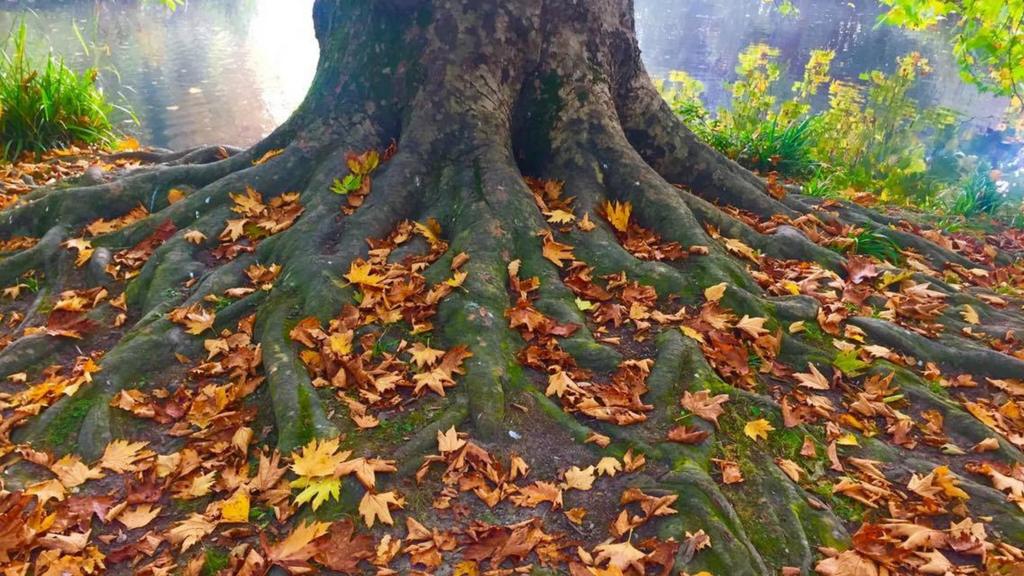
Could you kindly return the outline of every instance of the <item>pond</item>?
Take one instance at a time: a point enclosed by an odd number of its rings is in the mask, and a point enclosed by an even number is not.
[[[38,54],[51,49],[77,68],[99,67],[104,91],[128,105],[140,121],[138,126],[122,115],[124,129],[146,143],[175,149],[206,143],[251,144],[285,120],[302,99],[314,73],[318,51],[311,20],[312,0],[191,0],[172,14],[155,2],[136,0],[0,0],[0,34],[5,32],[19,19],[24,18]],[[636,0],[639,34],[645,61],[653,76],[674,69],[685,70],[705,84],[707,100],[716,105],[728,100],[725,83],[733,77],[737,54],[750,43],[765,42],[780,48],[790,81],[799,76],[811,48],[830,48],[838,51],[833,71],[838,78],[851,79],[870,69],[892,70],[896,57],[916,49],[927,54],[936,70],[918,94],[922,102],[948,105],[983,124],[995,123],[1004,104],[960,83],[948,43],[929,35],[912,35],[875,24],[879,11],[876,0],[796,0],[800,15],[786,17],[761,0]]]

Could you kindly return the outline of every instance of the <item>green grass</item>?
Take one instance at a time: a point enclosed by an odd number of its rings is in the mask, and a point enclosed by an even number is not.
[[[41,152],[74,144],[95,145],[112,145],[116,140],[109,116],[115,107],[108,102],[96,85],[97,70],[91,68],[79,74],[64,65],[63,61],[51,55],[42,62],[35,61],[28,56],[26,50],[26,26],[21,22],[4,43],[0,63],[0,157],[12,161],[25,152]]]
[[[902,256],[899,245],[893,240],[882,232],[878,230],[865,229],[852,237],[853,242],[850,248],[851,253],[874,257],[880,260],[895,264],[899,264],[902,260]]]
[[[989,175],[989,170],[987,166],[979,165],[965,179],[948,210],[953,214],[969,217],[985,214],[992,215],[1007,202],[1007,198],[998,191],[996,183]]]

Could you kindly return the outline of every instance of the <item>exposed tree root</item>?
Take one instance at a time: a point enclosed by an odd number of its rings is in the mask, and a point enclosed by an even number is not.
[[[957,449],[988,443],[986,457],[1007,468],[1024,464],[1019,442],[961,401],[923,379],[928,361],[950,375],[1010,380],[1024,375],[1024,359],[983,343],[1024,329],[1024,317],[987,296],[921,272],[905,279],[930,285],[949,304],[939,313],[900,318],[876,292],[842,315],[810,289],[776,290],[752,261],[806,262],[839,292],[858,290],[850,271],[860,264],[816,243],[791,224],[764,234],[734,209],[761,220],[814,214],[826,222],[886,228],[887,234],[934,265],[983,266],[922,236],[891,228],[899,222],[849,203],[827,208],[795,193],[773,198],[763,181],[696,140],[661,102],[638,62],[626,3],[601,0],[598,9],[554,2],[529,2],[530,19],[514,19],[518,6],[483,16],[466,3],[444,3],[449,19],[426,28],[410,23],[400,51],[338,49],[341,61],[325,62],[309,99],[286,125],[250,151],[218,147],[114,155],[150,163],[107,182],[39,189],[0,215],[4,235],[39,238],[33,246],[0,259],[0,288],[17,283],[34,270],[44,279],[33,297],[18,301],[20,319],[0,355],[0,376],[23,372],[33,382],[48,365],[95,353],[98,369],[74,391],[0,426],[25,448],[98,458],[112,439],[152,437],[115,400],[128,390],[163,398],[218,352],[252,314],[251,339],[262,370],[257,393],[219,417],[244,417],[257,441],[290,453],[318,438],[340,437],[359,456],[393,458],[398,473],[367,493],[403,489],[442,434],[456,426],[496,452],[513,452],[533,427],[558,430],[593,458],[646,458],[622,483],[653,495],[677,495],[676,513],[635,530],[689,544],[675,551],[676,571],[745,575],[777,574],[785,566],[810,575],[821,558],[819,547],[848,548],[862,513],[839,488],[866,458],[878,462],[894,492],[951,460],[933,444],[916,450],[894,444],[863,407],[897,404],[912,421],[933,412],[944,418],[947,443]],[[465,347],[471,354],[458,369],[441,408],[416,413],[425,391],[403,392],[384,409],[357,421],[359,407],[373,402],[346,378],[376,378],[371,366],[333,368],[339,381],[319,376],[325,358],[295,334],[306,318],[322,326],[360,313],[373,278],[354,278],[353,270],[381,251],[379,241],[411,220],[427,231],[389,253],[389,264],[411,261],[431,286],[454,286],[437,307],[432,338],[415,332],[405,317],[357,324],[347,337],[331,343],[344,362],[376,362],[387,355],[389,329],[397,346]],[[590,416],[548,388],[552,376],[575,370],[594,380],[572,384],[594,390],[632,360],[646,366],[629,418]],[[1024,543],[1024,522],[1015,503],[977,474],[970,476],[962,453],[951,462],[970,503],[956,517],[992,516],[989,536],[1016,547]],[[527,296],[509,288],[510,274],[530,283],[528,306],[559,327],[544,371],[523,357],[537,336],[510,316]],[[387,12],[393,8],[347,7],[366,27],[348,36],[336,31],[333,17],[318,15],[318,36],[329,45],[360,46],[361,35],[388,32],[392,20],[430,16]],[[77,332],[48,324],[60,293],[96,287],[107,291],[83,316],[100,327]],[[598,318],[593,308],[613,281],[657,292],[650,306],[618,308],[619,321]],[[651,257],[626,248],[627,226],[607,215],[612,206],[632,208],[625,220],[679,251],[678,258]],[[742,315],[753,338],[709,342],[690,332],[692,322],[720,323],[735,334]],[[559,182],[564,214],[551,215],[523,175]],[[725,394],[723,419],[680,408],[682,398]],[[278,202],[295,210],[261,231],[251,210]],[[889,376],[898,388],[872,404],[859,396],[869,379]],[[83,228],[98,219],[115,220],[141,205],[146,212],[126,224],[88,237]],[[383,165],[364,170],[350,155],[389,148]],[[582,295],[572,277],[583,266],[592,272],[593,296]],[[721,361],[732,346],[748,379],[736,378]],[[545,16],[566,14],[540,37],[526,32]],[[825,373],[802,389],[793,379],[810,365]],[[330,190],[347,175],[362,178],[344,197]],[[758,441],[744,426],[760,419],[774,428]],[[426,53],[427,70],[411,70],[405,51]],[[153,448],[169,452],[196,438],[174,437]],[[200,440],[223,448],[237,439],[212,433]],[[132,268],[123,262],[142,245],[146,261]],[[700,529],[712,540],[708,549],[690,547]],[[843,368],[838,356],[851,348],[859,365]],[[198,314],[198,328],[174,316],[189,309]],[[747,345],[764,335],[778,345],[769,350]],[[370,79],[339,72],[350,67],[375,71]],[[808,398],[803,415],[793,416],[793,397]],[[892,348],[879,355],[866,358],[865,344]],[[442,244],[428,265],[414,259]],[[342,507],[364,489],[352,482]],[[273,267],[272,281],[253,280],[259,271]],[[680,429],[698,440],[668,441]],[[544,461],[547,453],[522,453],[524,460]],[[601,42],[576,42],[600,29]],[[944,330],[941,339],[921,336],[937,326]],[[20,386],[4,382],[2,392],[13,395]],[[983,321],[967,322],[965,305]],[[225,223],[245,218],[233,232]]]

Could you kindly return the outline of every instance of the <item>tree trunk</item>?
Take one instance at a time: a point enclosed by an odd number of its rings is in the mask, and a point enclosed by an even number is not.
[[[45,269],[48,294],[103,281],[116,292],[121,286],[102,273],[84,278],[82,270],[101,270],[112,252],[136,245],[169,220],[177,228],[126,287],[129,325],[110,334],[88,334],[77,346],[108,350],[92,383],[15,428],[15,440],[96,457],[111,438],[133,437],[137,425],[112,413],[109,401],[121,390],[142,386],[176,363],[175,353],[200,358],[203,342],[167,319],[167,313],[242,283],[247,264],[279,262],[284,267],[272,290],[248,296],[217,314],[218,331],[255,312],[254,338],[262,345],[268,420],[279,448],[291,450],[315,437],[357,432],[334,416],[338,402],[314,387],[288,331],[300,317],[335,318],[355,294],[344,278],[351,262],[368,254],[367,239],[386,237],[400,221],[437,219],[450,246],[448,256],[466,252],[468,279],[440,305],[435,336],[448,347],[465,344],[472,353],[450,403],[405,444],[392,446],[400,460],[415,460],[433,445],[436,431],[468,420],[472,436],[502,447],[514,427],[526,434],[543,419],[580,441],[596,430],[612,437],[614,451],[632,447],[646,453],[653,471],[637,483],[681,495],[677,514],[660,525],[665,536],[704,529],[714,546],[697,554],[682,552],[677,568],[733,575],[777,574],[784,565],[809,573],[818,558],[816,546],[846,544],[851,526],[776,468],[772,451],[756,446],[743,456],[744,485],[721,488],[713,478],[715,450],[741,439],[736,430],[716,430],[700,449],[663,441],[684,391],[727,389],[734,402],[779,419],[777,397],[729,387],[715,374],[695,342],[668,328],[658,337],[649,389],[654,409],[641,426],[620,427],[565,413],[519,365],[520,336],[509,327],[508,262],[521,261],[520,278],[540,277],[538,311],[581,328],[559,342],[582,368],[610,375],[624,358],[623,352],[595,338],[559,268],[542,256],[541,231],[550,230],[523,176],[560,181],[576,215],[591,214],[597,229],[555,231],[599,276],[620,273],[691,305],[700,305],[706,287],[728,282],[727,305],[738,315],[769,318],[777,326],[816,321],[819,305],[807,296],[775,297],[765,294],[743,263],[707,232],[711,228],[774,258],[812,261],[845,276],[844,258],[787,226],[765,235],[722,208],[732,206],[764,220],[818,213],[815,200],[792,193],[779,200],[768,194],[765,182],[695,139],[659,97],[641,63],[631,0],[316,0],[313,17],[322,52],[313,86],[295,114],[266,140],[226,158],[216,147],[150,158],[155,165],[90,187],[46,189],[1,214],[4,237],[39,237],[36,246],[0,260],[0,286],[7,286],[31,269]],[[207,257],[230,212],[231,195],[250,186],[269,199],[297,191],[304,211],[291,228],[259,243],[256,252],[222,264]],[[1024,361],[980,347],[971,361],[956,352],[961,340],[935,344],[887,323],[864,318],[858,325],[872,339],[922,359],[996,378],[1020,377]],[[597,217],[606,201],[630,202],[637,223],[684,248],[707,247],[710,253],[673,264],[640,260],[622,248],[611,226]],[[346,200],[330,190],[333,181],[346,175],[346,156],[395,142],[398,151],[373,175],[371,192],[352,215],[339,212]],[[74,354],[72,342],[43,334],[21,337],[0,352],[0,375],[36,370],[62,354]],[[121,230],[94,238],[92,263],[77,270],[61,244],[94,219],[119,217],[141,202],[152,215]],[[999,493],[970,482],[973,510],[994,515],[993,530],[1019,545],[1024,522]],[[869,455],[904,473],[927,473],[934,463],[880,442],[871,442]],[[785,336],[782,354],[802,369],[808,360],[832,357],[835,351],[811,341]],[[977,265],[921,237],[898,236],[941,268],[945,261]],[[834,219],[886,225],[884,217],[843,203]],[[999,452],[1009,462],[1024,462],[1018,449],[1004,443]],[[950,403],[922,394],[948,414],[966,415]],[[907,389],[927,390],[919,376],[906,371]],[[198,229],[212,241],[196,246],[184,235]],[[1005,327],[1024,326],[1019,317],[996,312]],[[168,190],[186,190],[185,199],[171,205]],[[531,405],[525,424],[514,406]],[[271,150],[283,150],[264,162],[256,162]],[[980,430],[972,419],[968,438]]]

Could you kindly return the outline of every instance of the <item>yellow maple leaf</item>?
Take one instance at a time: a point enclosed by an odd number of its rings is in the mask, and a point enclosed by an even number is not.
[[[359,512],[368,528],[372,528],[376,520],[388,525],[393,525],[394,521],[390,513],[390,507],[402,508],[404,505],[404,500],[393,491],[378,494],[366,493],[360,503],[359,508]]]
[[[226,522],[249,522],[249,491],[244,488],[240,488],[229,498],[225,500],[223,504],[220,508],[220,519]]]
[[[207,240],[207,236],[201,232],[197,230],[190,230],[183,235],[183,236],[186,241],[192,244],[197,245],[201,244]]]
[[[557,209],[543,213],[547,216],[547,220],[549,223],[560,224],[571,224],[575,219],[575,215],[571,212],[560,209]]]
[[[148,442],[130,442],[126,440],[113,440],[106,447],[104,453],[101,458],[99,466],[110,470],[116,473],[124,473],[136,470],[135,463],[139,460],[149,457],[152,454],[147,450],[143,450],[148,444]]]
[[[583,491],[587,491],[591,489],[595,478],[595,466],[589,466],[582,470],[578,466],[574,466],[565,472],[563,487],[567,489],[574,489]]]
[[[295,474],[305,477],[316,477],[333,476],[337,467],[349,457],[350,451],[337,452],[340,444],[340,438],[336,437],[329,439],[314,439],[301,448],[301,453],[295,456],[291,468]]]
[[[698,342],[702,343],[706,342],[704,337],[701,333],[689,326],[683,325],[680,328],[684,335]]]
[[[429,218],[425,224],[424,223],[414,222],[414,227],[415,231],[424,237],[428,242],[432,246],[439,244],[442,240],[441,238],[442,232],[441,226],[437,220],[433,218]]]
[[[89,261],[94,251],[91,242],[82,238],[75,238],[64,242],[63,246],[77,251],[76,267],[82,267]]]
[[[453,452],[463,447],[466,443],[466,441],[460,438],[454,426],[452,426],[445,432],[437,431],[438,447],[441,454]]]
[[[619,232],[624,233],[627,231],[632,209],[630,202],[623,203],[606,201],[603,206],[604,215],[613,228]]]
[[[765,334],[770,332],[763,327],[767,319],[766,318],[756,317],[752,318],[746,315],[744,315],[742,319],[735,324],[735,328],[741,330],[756,339]]]
[[[613,477],[622,470],[622,463],[617,459],[610,456],[606,456],[599,461],[596,467],[596,471],[598,475],[605,475]]]
[[[116,520],[125,526],[129,530],[145,527],[157,517],[162,509],[161,507],[154,507],[150,504],[144,504],[131,508],[127,509],[117,515]]]
[[[426,366],[433,366],[445,355],[445,351],[431,348],[421,343],[415,343],[409,350],[412,360],[418,368],[422,369]]]
[[[704,290],[705,299],[709,302],[717,302],[721,300],[725,293],[728,286],[727,284],[723,282],[709,287]]]
[[[331,523],[321,522],[315,522],[309,523],[303,522],[288,536],[280,542],[271,546],[267,551],[270,562],[283,564],[291,562],[302,562],[312,557],[319,550],[312,543],[328,532]]]
[[[979,315],[975,309],[968,304],[963,304],[961,311],[961,315],[965,322],[969,324],[976,325],[980,324],[980,319]]]
[[[769,432],[776,430],[769,421],[765,419],[758,419],[746,423],[744,427],[744,434],[755,441],[759,439],[767,440]]]
[[[191,547],[213,531],[215,524],[203,516],[195,513],[188,518],[174,525],[168,531],[168,537],[173,544],[177,545],[181,544],[181,552],[185,552]]]
[[[357,259],[350,264],[350,269],[348,273],[343,276],[352,284],[357,284],[363,286],[376,287],[380,287],[384,277],[379,275],[372,274],[373,265],[361,259]]]

